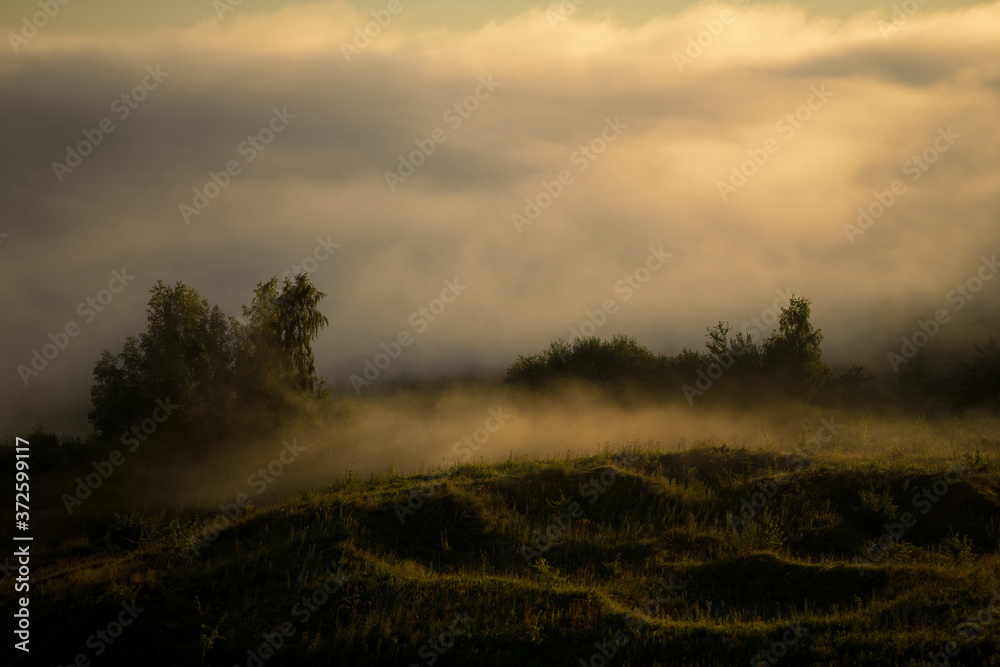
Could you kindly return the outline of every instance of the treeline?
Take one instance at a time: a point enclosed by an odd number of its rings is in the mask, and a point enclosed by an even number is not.
[[[181,281],[170,287],[159,280],[150,291],[144,332],[126,337],[120,352],[105,350],[93,369],[92,408],[88,415],[93,428],[92,440],[124,444],[167,433],[203,440],[232,437],[318,416],[342,417],[344,406],[331,399],[329,385],[316,374],[311,344],[329,321],[318,309],[324,295],[302,274],[279,285],[277,277],[258,284],[250,305],[243,307],[241,320],[227,315]],[[848,407],[875,407],[897,404],[921,411],[987,405],[1000,411],[1000,346],[995,337],[973,347],[963,361],[946,365],[907,364],[899,374],[878,380],[858,365],[838,374],[822,359],[822,332],[811,325],[811,301],[793,295],[780,314],[776,331],[760,341],[721,322],[707,330],[705,350],[684,349],[675,356],[654,354],[631,337],[619,334],[608,340],[592,337],[553,341],[545,352],[518,357],[502,378],[507,385],[540,390],[568,381],[583,382],[609,391],[609,396],[625,401],[634,397],[683,403],[752,406],[766,401],[794,399]],[[79,438],[58,439],[38,425],[32,436],[55,445],[82,445]],[[433,389],[433,381],[413,387]]]
[[[901,374],[892,381],[879,381],[857,364],[838,374],[822,358],[822,332],[811,325],[811,303],[806,297],[792,297],[781,312],[776,330],[759,342],[743,332],[730,337],[732,327],[724,321],[707,330],[705,351],[684,348],[677,356],[657,355],[628,336],[619,334],[605,341],[597,337],[579,337],[571,343],[561,339],[553,341],[547,350],[533,355],[520,355],[503,376],[505,384],[536,389],[549,388],[567,381],[579,381],[608,390],[620,397],[637,396],[696,404],[752,405],[774,400],[794,399],[850,407],[870,407],[917,399],[921,406],[961,407],[985,403],[1000,404],[1000,349],[995,338],[974,347],[969,361],[952,368]]]
[[[330,391],[316,373],[311,343],[328,321],[317,308],[323,296],[303,273],[279,285],[276,277],[258,284],[251,304],[242,308],[243,321],[223,313],[217,305],[213,306],[194,289],[180,282],[170,287],[159,280],[151,290],[146,312],[146,331],[127,337],[120,353],[105,350],[93,370],[94,382],[91,392],[93,409],[88,415],[98,438],[109,439],[150,436],[153,430],[196,435],[201,439],[229,434],[233,428],[250,429],[264,422],[271,424],[304,399],[325,397]]]

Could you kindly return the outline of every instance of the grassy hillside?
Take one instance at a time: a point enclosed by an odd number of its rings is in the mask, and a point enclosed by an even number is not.
[[[669,452],[633,443],[591,456],[464,465],[431,476],[352,477],[271,505],[223,508],[235,518],[216,521],[219,508],[176,514],[79,515],[34,560],[32,664],[90,664],[251,665],[837,665],[916,665],[938,653],[938,664],[1000,665],[1000,495],[998,442],[983,442],[983,450],[950,456],[841,454],[803,449],[791,456],[711,445]],[[1,612],[10,619],[12,595],[4,595]]]

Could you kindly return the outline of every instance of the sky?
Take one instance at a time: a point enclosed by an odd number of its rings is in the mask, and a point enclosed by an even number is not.
[[[126,335],[142,331],[150,286],[183,281],[235,316],[258,282],[304,269],[326,296],[321,306],[331,323],[314,344],[317,370],[340,391],[364,393],[387,379],[470,372],[499,373],[517,357],[579,332],[607,337],[623,331],[659,354],[703,345],[705,329],[721,319],[740,325],[764,318],[791,293],[810,297],[828,361],[892,373],[888,355],[937,316],[927,349],[998,333],[1000,226],[1000,142],[996,128],[1000,98],[1000,2],[846,3],[675,2],[453,3],[418,0],[355,3],[210,0],[152,3],[15,1],[0,6],[0,147],[0,322],[3,433],[42,423],[57,431],[86,433],[92,368],[104,348],[119,351]],[[368,387],[350,381],[399,340],[410,341]]]

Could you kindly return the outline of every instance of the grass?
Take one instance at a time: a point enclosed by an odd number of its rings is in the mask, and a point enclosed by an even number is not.
[[[991,613],[1000,601],[1000,463],[995,444],[951,457],[917,454],[862,455],[834,443],[797,470],[789,470],[784,455],[771,451],[704,445],[676,452],[631,443],[593,455],[459,465],[431,482],[425,476],[346,476],[327,488],[307,491],[273,504],[249,507],[194,554],[191,538],[217,509],[114,513],[83,512],[61,528],[32,561],[33,661],[69,665],[80,652],[97,664],[272,665],[675,665],[775,664],[794,665],[917,665],[955,643],[951,665],[1000,665],[1000,620]],[[954,459],[967,468],[923,514],[912,498],[942,479]],[[143,610],[111,643],[91,640],[133,600]],[[861,568],[856,561],[909,510],[916,521]],[[13,595],[0,601],[0,613],[11,618]],[[794,643],[781,644],[795,625],[802,629]]]

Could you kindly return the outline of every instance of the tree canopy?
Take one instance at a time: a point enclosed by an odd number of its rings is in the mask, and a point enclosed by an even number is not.
[[[243,308],[245,323],[224,314],[218,306],[212,306],[194,289],[179,281],[172,287],[159,281],[151,288],[146,313],[146,331],[126,338],[120,354],[105,350],[95,366],[90,419],[97,433],[112,438],[150,415],[159,400],[181,405],[178,416],[171,418],[171,427],[224,425],[237,412],[258,409],[280,409],[288,395],[319,396],[325,392],[325,385],[316,375],[311,344],[329,321],[317,308],[324,294],[315,288],[304,273],[292,279],[285,279],[279,291],[277,277],[257,285],[251,305]]]
[[[665,391],[701,398],[711,388],[713,400],[754,400],[768,396],[789,395],[808,398],[830,389],[834,382],[832,370],[822,362],[822,333],[811,325],[811,303],[807,298],[792,296],[781,310],[777,329],[758,345],[748,333],[738,333],[730,338],[732,327],[726,322],[720,322],[707,330],[705,352],[685,349],[675,356],[655,355],[630,337],[619,334],[604,342],[595,337],[579,338],[570,343],[560,339],[552,343],[547,351],[529,356],[520,356],[508,370],[504,379],[507,384],[535,387],[570,378],[584,381],[603,387],[615,386],[647,389],[659,394]],[[849,378],[852,383],[864,382],[857,375],[859,369]]]

